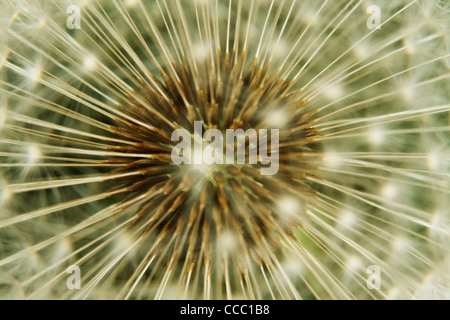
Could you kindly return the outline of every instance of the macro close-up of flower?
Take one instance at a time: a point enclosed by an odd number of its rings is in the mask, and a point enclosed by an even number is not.
[[[186,299],[190,300],[261,299],[450,299],[450,5],[445,1],[375,0],[0,0],[0,299]]]

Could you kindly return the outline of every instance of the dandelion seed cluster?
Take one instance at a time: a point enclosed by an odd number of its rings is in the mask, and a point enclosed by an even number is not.
[[[10,299],[350,299],[448,299],[450,290],[449,255],[450,126],[449,9],[442,1],[349,1],[246,0],[2,1],[0,24],[0,297]],[[263,164],[173,164],[171,133],[180,128],[192,132],[194,121],[202,121],[204,129],[279,129],[279,171],[273,176],[262,176],[259,169]],[[72,290],[67,286],[68,266],[80,267],[80,289]],[[369,28],[367,7],[375,5],[381,9],[380,28]],[[80,26],[70,29],[67,8],[73,4],[80,9]],[[381,271],[378,288],[369,286],[372,266]],[[268,144],[266,152],[275,153]]]

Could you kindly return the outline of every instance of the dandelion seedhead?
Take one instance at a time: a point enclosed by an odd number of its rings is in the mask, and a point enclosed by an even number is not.
[[[433,298],[448,299],[450,154],[448,7],[441,1],[354,1],[240,0],[8,1],[1,2],[0,81],[0,298],[114,299],[340,299]],[[176,133],[187,132],[188,147],[181,147]],[[184,161],[174,162],[174,154]],[[228,140],[230,130],[237,134]]]

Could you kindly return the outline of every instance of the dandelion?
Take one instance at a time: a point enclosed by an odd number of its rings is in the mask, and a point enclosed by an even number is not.
[[[5,1],[1,2],[0,83],[0,297],[11,299],[348,299],[448,298],[450,154],[448,7],[441,1],[319,1],[275,0],[37,1]],[[230,144],[244,151],[244,163],[197,161],[175,164],[170,157],[177,146],[171,134],[180,128],[192,133],[193,145],[207,146],[212,139],[194,133],[194,123],[200,123],[204,130],[242,129],[244,133]],[[367,7],[380,7],[380,26],[369,28]],[[73,265],[80,269],[80,289],[66,285]],[[263,176],[260,169],[268,166],[270,158],[279,162],[277,173]],[[380,270],[376,286],[370,285],[370,270]],[[225,157],[221,148],[210,149],[216,160]],[[269,138],[273,129],[278,130],[278,144]],[[77,28],[69,28],[76,13]],[[259,158],[251,160],[256,149]]]

